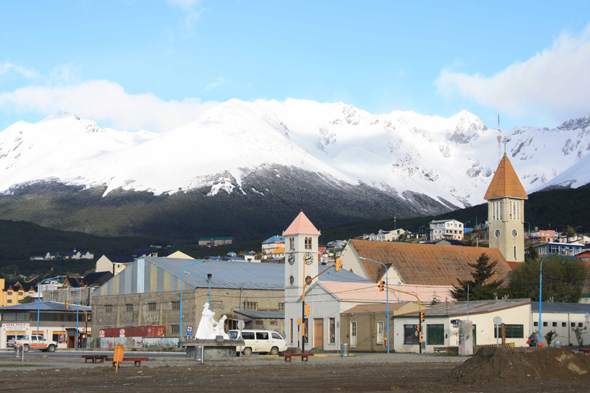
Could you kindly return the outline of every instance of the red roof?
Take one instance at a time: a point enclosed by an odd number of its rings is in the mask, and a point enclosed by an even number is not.
[[[299,214],[287,229],[284,231],[283,236],[293,235],[297,234],[314,235],[320,235],[320,231],[315,228],[315,227],[302,211]]]
[[[504,155],[499,165],[487,191],[484,197],[486,200],[498,198],[509,197],[528,199],[528,197],[518,177],[507,156],[508,155]]]

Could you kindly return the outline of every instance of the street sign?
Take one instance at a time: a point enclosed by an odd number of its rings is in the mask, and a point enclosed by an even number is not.
[[[120,337],[125,337],[125,331],[124,329],[120,329],[119,334],[120,332]]]
[[[245,324],[243,320],[239,320],[238,323],[238,328],[239,330],[243,330],[245,326]]]
[[[192,334],[193,327],[191,326],[187,326],[186,333],[187,336],[191,336]]]
[[[502,318],[498,316],[497,316],[493,318],[493,323],[496,325],[501,325],[502,323]]]
[[[100,338],[104,338],[105,336],[105,332],[104,330],[100,330],[99,332],[99,336]]]

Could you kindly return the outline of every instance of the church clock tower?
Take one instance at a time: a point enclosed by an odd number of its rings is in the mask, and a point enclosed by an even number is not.
[[[298,306],[297,300],[302,296],[303,287],[304,283],[318,274],[319,255],[318,252],[318,242],[320,233],[302,211],[299,214],[287,229],[283,233],[285,240],[285,324],[286,340],[289,347],[301,347],[300,343],[301,337],[298,322],[302,315],[301,305]],[[307,284],[306,290],[316,281],[317,277]]]
[[[528,197],[506,154],[504,154],[484,198],[488,201],[488,213],[490,248],[498,248],[507,261],[516,262],[524,262],[524,202]]]

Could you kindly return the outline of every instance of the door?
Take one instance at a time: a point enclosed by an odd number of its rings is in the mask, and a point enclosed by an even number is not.
[[[377,322],[377,326],[376,343],[379,344],[383,344],[384,340],[384,323],[383,321],[379,321]]]
[[[255,347],[254,352],[270,352],[271,348],[270,344],[270,340],[269,333],[264,331],[257,331],[256,334]]]
[[[474,324],[471,326],[473,327],[472,331],[473,337],[473,346],[474,348],[477,344],[477,332],[476,325]]]
[[[350,347],[356,347],[357,343],[357,323],[356,321],[352,321],[350,324]]]
[[[317,349],[323,349],[323,319],[319,318],[315,318],[317,319],[314,319],[314,331],[313,333],[314,343],[313,347]]]

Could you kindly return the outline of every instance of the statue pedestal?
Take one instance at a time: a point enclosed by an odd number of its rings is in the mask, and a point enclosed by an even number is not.
[[[201,346],[204,346],[204,359],[223,359],[237,356],[238,348],[244,346],[244,340],[224,340],[220,341],[214,340],[210,340],[194,339],[196,340],[182,341],[178,344],[186,349],[186,356],[197,359],[200,357]]]

